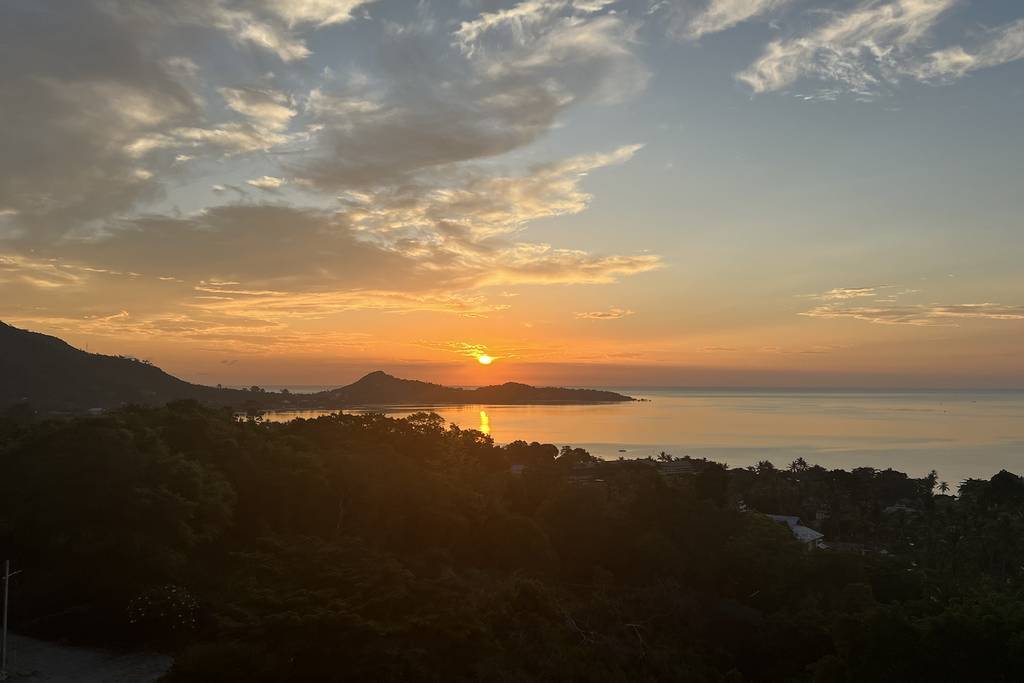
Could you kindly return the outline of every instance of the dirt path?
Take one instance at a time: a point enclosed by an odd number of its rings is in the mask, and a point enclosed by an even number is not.
[[[167,656],[141,653],[123,654],[85,648],[65,646],[10,634],[8,645],[8,669],[11,681],[23,681],[55,683],[148,683],[158,680],[170,667],[173,660]]]

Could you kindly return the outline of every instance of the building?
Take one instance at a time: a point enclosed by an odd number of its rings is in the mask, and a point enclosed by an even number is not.
[[[768,514],[766,516],[776,522],[784,524],[789,528],[795,539],[809,548],[823,548],[827,547],[824,542],[824,534],[801,524],[800,518],[795,516]]]

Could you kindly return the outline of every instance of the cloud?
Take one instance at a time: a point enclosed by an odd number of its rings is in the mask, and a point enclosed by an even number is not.
[[[518,341],[513,343],[503,342],[499,348],[486,344],[474,342],[460,341],[442,341],[426,339],[422,339],[414,342],[417,347],[454,354],[460,356],[476,359],[482,356],[489,356],[492,360],[511,359],[517,359],[522,360],[527,358],[532,361],[560,358],[564,357],[565,351],[564,347],[544,341],[537,343]]]
[[[236,43],[230,73],[216,64],[224,58],[223,32],[247,45],[256,33],[274,34],[275,45],[299,41],[304,31],[347,22],[365,2],[241,0],[183,0],[173,3],[114,0],[86,0],[70,5],[54,2],[49,12],[21,10],[33,3],[16,3],[0,24],[4,54],[12,55],[0,67],[5,123],[0,129],[0,199],[4,236],[46,241],[80,230],[98,234],[111,228],[108,223],[172,192],[177,181],[209,167],[193,162],[272,152],[279,167],[248,185],[271,190],[272,178],[286,178],[308,190],[339,194],[355,214],[352,196],[370,197],[384,209],[361,208],[363,229],[380,229],[386,224],[437,232],[441,222],[469,228],[475,238],[517,230],[533,219],[583,211],[590,198],[577,184],[587,171],[628,159],[638,147],[624,147],[610,154],[579,156],[514,173],[480,165],[483,160],[524,147],[552,129],[566,109],[585,100],[614,101],[642,87],[647,75],[632,49],[636,27],[601,1],[521,3],[524,17],[536,8],[538,17],[518,39],[506,36],[507,15],[484,12],[445,35],[379,25],[388,48],[371,75],[354,69],[344,78],[326,70],[304,98],[282,84],[300,82],[298,72],[271,73]],[[220,180],[211,183],[216,193],[245,188]],[[190,45],[189,59],[178,54],[179,45]],[[106,45],[103,53],[90,58],[96,44]],[[75,41],[59,39],[73,27]],[[217,83],[226,72],[235,83]],[[441,238],[452,242],[450,224]]]
[[[318,28],[347,22],[354,18],[354,11],[371,2],[346,0],[178,0],[171,2],[156,0],[109,0],[114,12],[131,20],[135,28],[152,30],[156,27],[181,26],[197,29],[213,29],[237,44],[248,45],[273,54],[286,63],[305,60],[311,53],[302,36],[296,33],[296,29]]]
[[[141,158],[157,150],[186,148],[198,151],[210,150],[230,154],[238,154],[269,150],[299,139],[308,139],[308,133],[287,133],[292,119],[298,114],[290,97],[284,93],[268,88],[238,87],[224,87],[217,89],[228,109],[241,115],[244,120],[224,122],[218,125],[202,127],[183,127],[165,128],[157,132],[140,136],[129,144],[126,149],[131,156]],[[191,159],[194,155],[183,155],[179,153],[174,157]]]
[[[288,291],[231,289],[200,286],[197,291],[203,293],[187,306],[206,315],[215,314],[226,319],[256,319],[274,322],[289,320],[316,319],[342,312],[362,310],[399,313],[426,312],[455,314],[467,317],[482,317],[507,309],[506,305],[489,304],[484,296],[458,293],[416,293],[387,290],[308,291],[302,292]]]
[[[229,123],[222,126],[213,128],[194,127],[170,129],[167,133],[137,139],[128,148],[132,155],[142,157],[156,150],[185,148],[197,151],[211,150],[228,154],[241,154],[260,151],[267,151],[295,140],[295,136],[281,134],[245,123]]]
[[[72,316],[52,315],[38,312],[7,318],[14,325],[46,329],[59,334],[82,334],[114,338],[121,343],[171,339],[178,345],[187,345],[210,351],[240,353],[268,356],[287,354],[291,356],[344,354],[368,350],[373,347],[371,335],[363,333],[341,332],[291,332],[285,324],[261,319],[247,319],[235,316],[220,316],[197,311],[186,313],[140,314],[123,310],[109,313]]]
[[[844,300],[877,296],[879,290],[885,288],[885,286],[877,287],[835,288],[814,297],[826,300]]]
[[[605,256],[589,254],[580,250],[555,249],[545,244],[517,244],[512,247],[498,252],[487,270],[480,269],[479,275],[479,285],[524,284],[604,284],[616,282],[620,277],[648,272],[663,266],[660,256],[643,254]]]
[[[919,80],[944,82],[958,79],[973,71],[997,66],[1024,59],[1024,18],[985,33],[986,38],[971,53],[959,45],[932,52],[920,63],[909,68],[910,73]]]
[[[736,76],[758,93],[781,90],[806,77],[837,84],[855,93],[866,96],[874,95],[882,85],[894,83],[904,76],[937,22],[956,4],[958,0],[891,0],[887,2],[865,2],[846,12],[832,11],[822,12],[828,18],[824,23],[795,36],[770,42],[757,60]]]
[[[286,184],[285,179],[265,175],[259,178],[247,180],[246,183],[251,186],[264,190],[276,190]]]
[[[128,149],[137,138],[170,126],[193,125],[200,120],[200,107],[180,71],[181,63],[164,60],[143,47],[115,17],[97,8],[93,2],[68,3],[43,1],[4,3],[0,18],[0,100],[4,102],[0,117],[0,206],[18,211],[16,224],[25,238],[59,235],[74,227],[131,207],[141,200],[159,197],[161,190],[154,176],[137,173],[138,162]]]
[[[794,0],[711,0],[701,9],[695,12],[691,3],[678,1],[674,4],[670,22],[670,33],[678,37],[697,39],[703,36],[727,30],[739,24],[780,10],[791,4]]]
[[[0,254],[0,284],[9,284],[13,282],[20,282],[36,288],[51,289],[76,286],[82,282],[82,274],[64,267],[60,263],[49,260],[41,260],[15,254]]]
[[[632,310],[613,307],[607,310],[601,311],[579,312],[575,313],[575,317],[579,319],[596,320],[616,320],[635,314]]]
[[[509,308],[506,297],[494,301],[480,289],[490,285],[611,282],[620,277],[660,267],[660,259],[651,255],[604,255],[553,248],[547,245],[489,239],[478,245],[439,241],[417,242],[403,236],[389,241],[357,229],[345,213],[260,204],[213,207],[189,218],[145,217],[124,222],[103,236],[39,247],[40,255],[6,254],[0,259],[0,279],[7,295],[0,305],[0,318],[40,322],[66,330],[82,319],[80,332],[172,337],[179,333],[192,339],[211,334],[241,339],[273,330],[289,330],[294,323],[359,310],[392,313],[431,313],[483,318]],[[129,319],[102,321],[112,310],[129,312]]]
[[[428,182],[403,184],[399,186],[346,194],[341,200],[351,218],[360,229],[379,233],[400,231],[429,232],[452,245],[459,241],[464,245],[497,235],[515,232],[528,223],[543,218],[580,213],[587,208],[592,197],[580,187],[580,182],[592,171],[627,162],[641,149],[641,145],[627,145],[607,153],[582,155],[555,162],[537,164],[520,174],[502,174],[493,169],[467,167],[447,177],[434,177]]]
[[[472,55],[478,50],[485,36],[498,32],[504,32],[520,45],[525,45],[535,38],[536,34],[555,21],[567,15],[574,18],[599,12],[614,0],[569,1],[565,0],[525,0],[510,8],[492,12],[484,12],[474,19],[462,22],[454,35],[458,44],[466,54]]]
[[[291,27],[302,24],[313,24],[319,27],[348,22],[353,19],[353,15],[356,10],[369,4],[373,0],[263,0],[269,10],[284,20]]]
[[[807,317],[833,319],[850,318],[885,325],[937,326],[957,326],[961,320],[983,320],[1016,321],[1024,320],[1024,306],[1010,306],[994,303],[972,303],[951,305],[933,304],[907,305],[846,306],[831,304],[819,306],[799,314]]]
[[[283,93],[268,89],[240,88],[225,88],[218,89],[229,108],[249,118],[256,127],[272,131],[281,131],[287,129],[290,121],[298,112],[291,106],[290,98]]]
[[[46,322],[53,329],[159,338],[243,340],[290,332],[299,321],[355,310],[481,316],[499,314],[511,303],[485,288],[506,285],[607,283],[662,267],[660,256],[648,253],[596,253],[519,236],[524,227],[539,219],[581,213],[591,204],[585,176],[635,157],[640,144],[532,164],[533,153],[495,158],[537,142],[578,103],[615,103],[643,88],[648,75],[635,53],[637,23],[602,0],[525,3],[523,31],[507,17],[479,11],[467,21],[433,20],[425,3],[416,9],[423,21],[405,26],[390,19],[365,23],[383,49],[368,63],[323,70],[308,63],[310,32],[351,22],[373,3],[304,0],[82,0],[74,3],[18,0],[0,8],[0,147],[1,317]],[[287,183],[317,196],[314,208],[259,203]],[[190,187],[210,188],[217,201],[197,211]]]
[[[174,2],[161,2],[157,0],[108,0],[100,5],[129,25],[133,32],[159,35],[178,28],[216,32],[218,40],[226,39],[239,46],[249,46],[274,54],[285,63],[303,60],[311,54],[304,41],[293,32],[277,13],[270,10],[266,3],[255,0],[232,2],[228,0],[178,0]],[[81,4],[91,3],[93,0],[82,0]]]
[[[439,342],[424,340],[417,342],[417,346],[430,349],[453,353],[458,355],[475,359],[484,356],[488,356],[495,360],[509,357],[509,355],[497,355],[489,350],[487,345],[462,341],[446,342]]]
[[[289,16],[299,24],[338,23],[341,14],[362,3],[222,2],[218,0],[184,0],[174,3],[110,0],[84,0],[72,3],[43,0],[5,3],[0,15],[0,97],[4,102],[0,132],[0,206],[18,212],[9,232],[25,239],[47,240],[103,220],[164,196],[164,179],[185,173],[182,163],[204,152],[235,154],[266,151],[305,137],[287,130],[298,112],[289,95],[273,88],[231,85],[217,88],[227,107],[228,119],[207,107],[203,69],[177,51],[186,47],[197,60],[207,55],[205,35],[232,27],[233,36],[249,35],[267,20],[284,30]],[[222,44],[222,35],[209,36],[210,43]]]
[[[996,320],[1024,320],[1024,306],[1008,306],[996,303],[941,304],[933,303],[902,303],[899,299],[920,292],[915,289],[904,289],[881,295],[887,290],[893,290],[892,284],[872,287],[836,288],[811,297],[827,302],[799,314],[807,317],[829,319],[851,318],[877,324],[923,326],[958,326],[958,321],[973,319]],[[859,299],[872,299],[868,304],[858,304]]]
[[[317,130],[317,154],[290,167],[288,172],[327,192],[423,181],[426,174],[450,172],[454,165],[492,157],[524,147],[555,127],[558,117],[573,106],[586,101],[611,103],[643,89],[648,74],[632,50],[636,26],[620,15],[596,12],[603,3],[524,2],[505,13],[485,13],[457,27],[447,42],[430,33],[395,30],[382,36],[386,55],[373,75],[327,83],[310,92],[308,111]],[[518,21],[523,31],[508,28]]]

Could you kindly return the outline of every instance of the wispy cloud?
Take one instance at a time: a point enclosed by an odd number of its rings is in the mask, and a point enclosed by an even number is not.
[[[617,307],[613,307],[609,309],[601,311],[578,312],[574,314],[577,319],[597,320],[617,320],[634,314],[634,311]]]
[[[140,0],[113,0],[110,4],[122,15],[147,24],[180,25],[215,29],[237,44],[248,45],[275,55],[285,63],[301,61],[313,54],[297,29],[319,28],[352,20],[360,7],[370,4],[374,0],[241,0],[237,2],[226,0],[193,0],[189,2],[153,3]]]
[[[441,342],[425,340],[416,342],[417,346],[429,349],[441,351],[475,359],[485,356],[495,360],[511,358],[516,354],[509,352],[505,352],[499,355],[496,351],[492,351],[486,344],[461,341],[451,341]]]
[[[838,287],[809,297],[825,302],[799,314],[806,317],[826,319],[838,319],[847,318],[888,325],[935,326],[957,326],[959,321],[972,319],[985,320],[1024,320],[1024,306],[1003,305],[996,303],[971,303],[961,304],[915,303],[904,301],[908,296],[920,293],[917,289],[894,289],[893,284],[869,287]]]
[[[251,120],[256,126],[272,131],[280,131],[286,129],[297,111],[292,105],[291,99],[284,93],[268,89],[245,88],[239,87],[225,87],[218,90],[230,109],[241,114]]]
[[[574,23],[585,21],[586,16],[600,11],[608,5],[613,4],[614,0],[525,0],[510,8],[481,14],[472,20],[462,22],[454,34],[457,44],[470,57],[483,48],[482,42],[489,34],[504,33],[518,44],[524,45],[536,38],[553,24],[561,22]]]
[[[909,72],[919,80],[944,82],[958,79],[973,71],[1002,65],[1024,58],[1024,18],[984,33],[984,39],[970,51],[959,45],[938,50],[929,54],[919,63],[908,68]]]
[[[356,10],[370,4],[374,0],[264,0],[268,10],[283,19],[291,27],[304,24],[310,24],[319,28],[331,25],[344,23],[353,19]]]
[[[149,217],[126,223],[101,238],[63,243],[51,251],[61,258],[10,253],[0,258],[0,281],[9,297],[0,307],[0,316],[16,319],[48,319],[66,329],[82,320],[79,332],[146,335],[160,328],[170,340],[179,329],[191,339],[207,328],[227,339],[234,334],[239,342],[269,329],[291,331],[294,325],[355,311],[397,314],[428,313],[479,319],[508,310],[511,299],[481,290],[491,285],[568,284],[604,283],[661,266],[659,257],[651,255],[605,255],[554,248],[541,243],[509,242],[489,237],[478,243],[469,237],[438,240],[426,234],[418,242],[407,235],[373,235],[357,228],[345,213],[256,204],[218,207],[187,218]],[[97,320],[100,310],[113,305],[132,314],[130,319],[104,323]],[[50,310],[45,292],[58,289],[75,293],[64,297],[58,310]]]
[[[811,296],[825,300],[844,300],[877,296],[879,290],[884,288],[884,286],[876,286],[874,287],[856,287],[852,288],[848,287],[835,288],[820,294]]]
[[[262,319],[212,315],[194,311],[179,313],[138,313],[122,310],[109,313],[87,314],[70,317],[54,313],[36,312],[7,318],[12,324],[34,328],[43,328],[58,333],[114,338],[122,342],[142,342],[159,339],[173,339],[177,344],[217,351],[268,356],[285,353],[291,356],[335,354],[365,352],[373,348],[373,335],[356,332],[324,332],[306,331],[299,333],[289,330],[287,325]]]
[[[477,240],[518,231],[527,224],[538,219],[581,213],[589,206],[592,196],[580,187],[583,180],[590,172],[627,162],[641,149],[642,145],[627,145],[607,153],[582,155],[555,162],[538,164],[519,174],[507,174],[469,166],[453,177],[432,179],[419,183],[345,193],[340,199],[354,223],[362,230],[384,233],[425,230],[437,233],[444,241]]]
[[[352,290],[328,292],[306,292],[201,287],[196,290],[201,293],[186,305],[207,314],[215,313],[230,319],[258,319],[270,321],[317,319],[341,312],[367,310],[400,313],[425,312],[456,314],[467,317],[482,317],[508,308],[503,304],[491,304],[481,295],[437,293],[421,293],[381,290]]]
[[[518,244],[497,254],[489,271],[480,273],[480,284],[492,285],[509,284],[604,284],[616,282],[621,277],[653,271],[662,267],[663,262],[660,256],[648,254],[603,256],[577,250],[557,249],[545,244]]]
[[[671,32],[680,37],[696,39],[706,35],[724,31],[744,22],[774,13],[793,3],[794,0],[711,0],[702,9],[694,10],[691,3],[678,0],[672,7],[673,12]]]
[[[865,96],[875,95],[882,85],[895,82],[905,75],[938,21],[956,4],[957,0],[892,0],[885,2],[869,0],[848,11],[828,11],[823,13],[827,18],[825,22],[803,33],[770,42],[757,60],[736,76],[758,93],[781,90],[806,77],[841,85],[846,89]]]
[[[286,184],[285,179],[265,175],[259,178],[247,180],[246,183],[251,186],[264,190],[276,190]]]
[[[814,318],[837,319],[847,318],[866,321],[871,323],[887,325],[906,325],[923,327],[938,326],[957,326],[962,320],[1024,321],[1024,306],[1003,305],[996,303],[970,303],[953,305],[933,304],[902,305],[884,304],[872,306],[845,306],[830,304],[815,307],[799,314]]]

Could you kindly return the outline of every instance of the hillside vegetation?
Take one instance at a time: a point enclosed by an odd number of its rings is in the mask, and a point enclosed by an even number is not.
[[[700,460],[689,475],[667,479],[653,460],[598,464],[583,450],[517,442],[500,448],[482,433],[445,426],[438,416],[424,413],[399,420],[377,415],[337,415],[282,424],[243,421],[191,401],[158,408],[127,408],[102,416],[28,423],[10,420],[0,423],[0,546],[19,567],[11,625],[28,634],[94,645],[161,648],[175,655],[170,681],[868,681],[1016,681],[1024,663],[1024,604],[1020,592],[1024,559],[1024,483],[1011,474],[965,484],[960,500],[934,494],[935,481],[875,470],[831,471],[804,465],[733,470]],[[801,514],[802,505],[834,511],[835,534],[870,535],[889,550],[858,554],[804,549],[784,526],[738,504],[742,498],[761,511]],[[882,509],[897,499],[901,512],[886,515]]]

